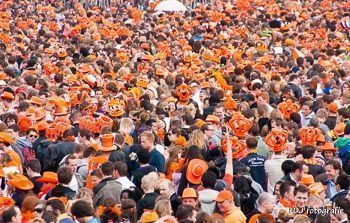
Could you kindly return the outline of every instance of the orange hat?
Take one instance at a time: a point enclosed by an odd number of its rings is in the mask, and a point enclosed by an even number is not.
[[[38,108],[38,110],[37,108],[32,116],[32,119],[36,121],[42,120],[42,119],[46,118],[46,112],[44,108]]]
[[[299,136],[301,140],[301,145],[304,146],[308,145],[315,146],[316,146],[317,139],[319,134],[322,134],[320,129],[312,127],[304,127],[299,130]]]
[[[42,106],[42,101],[39,97],[35,96],[32,96],[30,100],[29,101],[30,103],[35,104],[41,106]]]
[[[314,183],[314,179],[312,175],[307,174],[303,174],[299,183],[307,186]]]
[[[223,104],[225,109],[230,110],[237,110],[237,102],[230,96],[228,96]]]
[[[146,211],[142,214],[141,219],[141,223],[151,223],[157,221],[159,219],[157,214],[156,212],[152,210],[147,210],[149,211]]]
[[[203,81],[205,82],[201,82],[200,87],[201,85],[201,89],[203,89],[210,88],[210,84],[211,83],[207,82]]]
[[[228,190],[223,190],[221,191],[220,191],[215,200],[217,202],[231,201],[231,203],[234,199],[232,192]]]
[[[46,128],[46,133],[45,133],[47,140],[55,141],[57,139],[57,135],[56,130],[57,123],[53,123],[49,124]]]
[[[282,151],[286,148],[288,141],[288,132],[284,130],[282,130],[272,129],[272,130],[265,138],[265,142],[273,152],[278,152]]]
[[[55,172],[51,172],[47,171],[49,172],[44,172],[42,177],[37,179],[36,181],[38,182],[47,183],[53,183],[57,184],[58,182],[58,178],[56,173]]]
[[[325,137],[322,133],[321,131],[320,134],[319,133],[316,139],[317,142],[324,143],[326,142],[326,138]]]
[[[196,123],[196,127],[197,125],[200,129],[205,123],[202,119],[197,119]]]
[[[337,123],[333,131],[334,135],[337,137],[338,137],[345,134],[344,132],[345,130],[346,124],[343,122],[339,122],[341,123]]]
[[[201,178],[204,173],[208,168],[208,166],[206,162],[200,159],[193,159],[188,163],[186,175],[188,181],[193,184],[200,184],[201,182]]]
[[[236,112],[232,117],[230,121],[229,120],[229,125],[234,132],[236,136],[240,137],[244,137],[248,132],[253,124],[252,121],[244,117],[240,112]]]
[[[14,100],[15,98],[13,94],[9,92],[4,92],[1,94],[1,98],[3,99],[10,100]]]
[[[26,112],[26,116],[32,116],[35,112],[35,108],[31,106],[31,107],[28,108]]]
[[[15,205],[15,201],[11,198],[2,196],[0,198],[0,214],[2,214],[2,211],[6,208],[11,207]]]
[[[183,199],[184,198],[195,198],[197,199],[198,197],[195,189],[191,188],[185,188],[184,190],[181,198]]]
[[[5,143],[9,143],[9,144],[14,142],[14,140],[11,135],[5,132],[0,132],[0,142]]]
[[[310,194],[313,195],[318,195],[322,192],[326,190],[327,187],[322,184],[323,183],[317,182],[316,183],[310,184],[308,187],[310,191]]]
[[[119,117],[123,115],[125,111],[125,101],[123,100],[117,99],[113,99],[108,103],[109,111],[110,112],[108,112],[111,117]]]
[[[320,149],[323,151],[329,151],[336,152],[337,150],[334,146],[332,142],[326,142],[323,146],[322,145]]]
[[[41,121],[37,123],[36,122],[35,128],[39,131],[46,130],[46,129],[48,125],[49,124],[45,121]]]
[[[244,140],[240,140],[236,137],[232,137],[230,140],[231,140],[232,148],[233,149],[232,154],[232,158],[234,159],[238,159],[243,158],[246,154],[247,156],[248,151],[247,150],[247,146]],[[227,139],[225,138],[223,139],[222,140],[222,150],[226,155],[227,149]]]
[[[100,132],[95,130],[100,130],[96,128],[97,126],[96,120],[91,116],[82,116],[79,120],[79,128],[82,129],[86,129],[93,133],[97,133]]]
[[[186,138],[184,136],[180,136],[178,137],[174,140],[174,144],[176,145],[185,147],[186,145]]]
[[[205,121],[208,122],[216,124],[220,123],[220,120],[217,116],[213,115],[208,115]]]
[[[32,122],[31,119],[26,116],[19,115],[18,118],[18,122],[19,130],[22,132],[27,132],[30,127],[32,126]]]
[[[98,129],[96,130],[99,130],[95,133],[99,133],[102,128],[102,127],[107,126],[111,129],[112,129],[113,125],[113,120],[107,116],[103,115],[99,116],[96,120],[97,126],[98,124]]]
[[[65,115],[68,114],[68,109],[66,101],[62,98],[58,97],[52,97],[54,98],[49,98],[48,101],[49,102],[55,105],[55,111],[54,115],[57,116]]]
[[[116,145],[114,145],[114,142],[115,138],[113,134],[105,134],[100,137],[101,138],[99,147],[97,148],[100,150],[106,152],[113,151],[117,149]]]
[[[67,118],[63,116],[56,116],[54,122],[58,123],[59,122],[65,123],[70,125],[71,123],[71,121]]]
[[[300,110],[300,106],[296,103],[293,103],[289,98],[288,100],[283,102],[278,105],[279,110],[281,111],[284,117],[284,118],[288,119],[290,118],[290,114],[294,112],[298,112]]]
[[[328,104],[328,108],[329,112],[333,113],[337,113],[338,111],[338,105],[336,103],[332,102],[333,103]]]
[[[9,185],[21,190],[30,190],[34,188],[34,184],[25,176],[22,174],[17,174],[10,176],[8,183]]]

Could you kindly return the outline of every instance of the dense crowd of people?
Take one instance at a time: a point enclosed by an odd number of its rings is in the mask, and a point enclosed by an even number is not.
[[[89,4],[95,1],[1,0],[0,8],[0,222],[7,223],[75,222],[84,223],[140,222],[145,223],[288,223],[344,223],[349,221],[350,211],[350,40],[350,2],[342,0],[270,0],[228,0],[208,1],[184,12],[164,12],[154,10],[159,1],[134,1],[105,1],[109,4]]]

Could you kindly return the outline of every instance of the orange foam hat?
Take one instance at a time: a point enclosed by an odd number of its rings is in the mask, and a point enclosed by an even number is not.
[[[252,121],[244,117],[240,112],[236,112],[232,117],[228,124],[234,132],[235,135],[239,137],[245,137],[248,132],[252,126]]]
[[[296,103],[294,103],[289,99],[279,104],[278,107],[281,112],[283,115],[285,119],[289,119],[292,112],[298,112],[300,110],[300,106]]]
[[[301,140],[301,145],[304,146],[310,145],[311,146],[316,146],[317,140],[319,134],[322,134],[321,130],[317,128],[311,127],[304,127],[299,130],[299,136]]]
[[[282,130],[272,129],[272,130],[265,138],[265,142],[273,152],[278,152],[282,151],[286,148],[288,141],[288,133],[286,130]]]

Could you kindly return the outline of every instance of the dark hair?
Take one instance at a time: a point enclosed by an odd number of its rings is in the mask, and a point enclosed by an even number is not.
[[[42,217],[42,219],[46,222],[56,222],[57,218],[57,217],[53,211],[44,211]]]
[[[210,171],[206,171],[202,176],[201,180],[202,184],[203,187],[206,188],[214,189],[215,187],[216,182],[217,178],[217,176],[214,172]]]
[[[41,165],[39,160],[37,159],[31,159],[26,162],[26,166],[27,170],[29,167],[33,172],[40,173],[41,171]]]
[[[94,210],[89,203],[84,200],[79,200],[74,202],[71,208],[71,212],[74,217],[79,218],[85,217],[89,217],[94,215]]]
[[[137,153],[137,157],[140,164],[145,164],[149,163],[150,157],[150,155],[148,151],[143,149],[139,150]]]
[[[13,125],[8,126],[8,129],[11,129],[15,132],[19,132],[19,126],[17,124],[13,124]]]
[[[332,159],[330,160],[328,160],[325,164],[325,166],[332,165],[333,169],[338,170],[339,170],[339,174],[341,171],[341,165],[339,161]]]
[[[103,177],[102,173],[100,169],[94,169],[96,170],[92,170],[90,174],[90,176],[96,176],[101,179],[103,178]]]
[[[210,222],[211,219],[209,214],[205,212],[201,211],[202,212],[197,213],[196,218],[196,223],[206,223]]]
[[[128,174],[128,168],[126,163],[122,161],[117,161],[116,163],[115,161],[114,168],[114,169],[118,171],[121,176],[127,176]]]
[[[294,194],[295,196],[298,192],[303,193],[309,193],[309,188],[304,185],[301,184],[299,185],[297,187],[296,186],[294,190]]]
[[[203,156],[201,150],[198,146],[195,145],[191,145],[185,152],[185,163],[187,163],[193,159],[203,159]]]
[[[285,176],[286,175],[287,175],[292,172],[292,166],[295,162],[291,160],[286,160],[282,163],[281,168],[283,172]]]
[[[342,174],[338,176],[336,180],[336,184],[339,185],[340,189],[347,190],[349,189],[350,183],[349,177],[345,174]]]
[[[293,164],[291,166],[291,172],[293,172],[293,173],[297,171],[297,170],[301,170],[302,172],[303,168],[303,163],[301,162],[293,162]]]
[[[83,129],[79,129],[79,133],[81,137],[85,137],[88,141],[89,139],[90,141],[91,135],[90,131],[84,128]]]
[[[46,207],[51,206],[53,211],[55,214],[56,215],[57,215],[57,211],[58,211],[62,214],[63,213],[65,213],[65,206],[63,202],[60,199],[56,198],[58,199],[54,198],[56,199],[51,199],[47,201],[46,206]]]
[[[246,143],[249,149],[256,149],[257,145],[258,145],[258,141],[256,137],[255,137],[250,136],[246,138]]]
[[[69,184],[72,178],[73,174],[70,168],[68,167],[62,166],[64,167],[60,167],[57,172],[58,182],[62,184]]]
[[[104,163],[103,163],[100,168],[102,172],[102,173],[104,176],[108,176],[112,175],[114,170],[114,166],[112,162],[108,161]]]
[[[303,148],[302,146],[301,153],[304,159],[308,159],[312,158],[314,153],[315,153],[316,150],[315,147],[311,146],[304,146]]]
[[[17,213],[15,209],[15,207],[11,207],[6,209],[5,209],[2,214],[2,219],[3,223],[8,223],[12,222],[12,218],[15,217],[16,217]]]
[[[87,147],[83,152],[83,158],[87,158],[95,154],[96,152],[95,148],[94,148],[91,146]]]
[[[280,195],[283,199],[284,197],[284,196],[288,191],[289,193],[290,188],[295,186],[295,183],[290,181],[287,181],[283,182],[280,186]]]
[[[68,158],[66,158],[64,163],[66,164],[64,165],[69,165],[70,160],[78,159],[77,158],[75,155],[71,154],[66,157]]]
[[[193,206],[185,205],[180,205],[177,210],[176,215],[176,219],[179,221],[187,219],[191,217],[192,217],[193,213],[195,209]]]

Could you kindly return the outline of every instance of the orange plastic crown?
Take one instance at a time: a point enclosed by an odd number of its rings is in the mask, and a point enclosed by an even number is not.
[[[301,145],[304,146],[310,145],[311,146],[316,146],[316,143],[318,138],[320,134],[322,134],[320,129],[312,127],[304,127],[299,130],[299,136],[301,140]]]
[[[232,117],[230,121],[229,120],[229,125],[234,132],[236,136],[240,137],[244,137],[250,129],[252,125],[252,121],[244,117],[240,112],[236,112]]]
[[[288,133],[286,130],[282,130],[272,129],[272,130],[265,138],[265,143],[269,146],[271,150],[275,152],[279,152],[285,149],[287,145],[288,139]]]
[[[296,112],[298,112],[300,110],[300,106],[296,103],[293,103],[289,98],[288,100],[281,103],[280,103],[278,107],[279,109],[282,113],[284,117],[284,118],[289,119],[291,114],[291,113]]]

